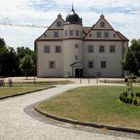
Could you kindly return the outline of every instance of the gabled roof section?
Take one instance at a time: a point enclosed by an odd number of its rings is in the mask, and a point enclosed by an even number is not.
[[[119,32],[114,30],[114,29],[110,24],[105,18],[103,14],[102,14],[96,23],[96,24],[93,25],[90,29],[85,27],[83,30],[84,30],[85,36],[82,38],[85,40],[112,40],[116,41],[114,40],[123,41],[129,41],[126,37]],[[102,37],[101,38],[97,38],[96,35],[97,32],[110,32],[111,35],[110,38],[106,38]]]
[[[99,19],[96,23],[92,28],[95,29],[102,29],[115,30],[113,28],[107,20],[106,20],[104,15],[102,14],[101,14]]]
[[[120,38],[124,41],[129,41],[129,39],[125,37],[125,36],[118,31],[116,31],[116,32]]]
[[[86,34],[90,31],[91,27],[83,27],[83,32]]]
[[[42,40],[46,40],[51,39],[47,36],[48,32],[53,31],[62,31],[63,29],[64,21],[65,23],[64,19],[63,19],[61,14],[60,13],[57,17],[57,18],[48,28],[40,37],[35,40],[37,41]],[[59,24],[60,24],[60,26],[56,25]],[[58,22],[59,22],[59,23],[58,24]]]

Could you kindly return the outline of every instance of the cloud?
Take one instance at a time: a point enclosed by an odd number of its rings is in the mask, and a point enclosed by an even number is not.
[[[96,23],[101,13],[105,13],[104,14],[106,18],[111,24],[115,29],[121,31],[124,35],[130,39],[135,38],[140,38],[140,31],[139,29],[140,25],[139,21],[140,17],[140,7],[139,0],[122,0],[124,1],[116,0],[107,0],[109,1],[101,0],[90,0],[87,2],[84,0],[75,0],[74,3],[75,10],[79,15],[79,16],[83,18],[83,24],[87,26],[91,26]],[[0,23],[21,24],[27,24],[34,25],[32,24],[44,25],[49,26],[56,18],[58,14],[58,13],[62,13],[64,20],[66,16],[71,10],[72,2],[72,0],[36,0],[15,0],[11,2],[11,0],[1,0],[0,7]],[[34,40],[46,30],[47,29],[25,28],[1,26],[0,27],[0,36],[4,38],[5,38],[6,41],[8,45],[15,46],[31,46],[31,48],[33,48]]]

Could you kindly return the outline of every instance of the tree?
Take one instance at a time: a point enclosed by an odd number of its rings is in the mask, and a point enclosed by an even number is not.
[[[133,39],[131,42],[131,46],[130,47],[134,54],[136,58],[137,64],[137,75],[138,73],[138,69],[140,69],[140,38],[139,40]]]
[[[134,53],[131,48],[128,48],[125,53],[124,57],[122,61],[124,71],[125,70],[129,70],[131,74],[132,73],[135,73],[136,75],[137,71],[137,60]]]
[[[6,44],[3,38],[0,38],[0,49],[5,47],[6,45]]]
[[[23,47],[18,47],[17,50],[17,54],[19,61],[19,66],[21,61],[26,55],[30,55],[32,60],[33,60],[33,64],[35,64],[35,60],[36,56],[35,58],[35,53],[32,49],[31,51],[29,47],[28,49],[26,46],[26,48],[22,46]],[[34,75],[34,71],[32,71],[31,70],[30,75]],[[20,68],[19,74],[22,75],[23,72],[22,72]]]
[[[12,48],[7,46],[3,38],[0,38],[0,76],[11,76],[16,73],[16,69],[18,68],[17,63],[18,58],[17,57],[15,50]]]
[[[26,80],[28,75],[28,74],[32,73],[34,70],[34,65],[32,57],[28,54],[26,55],[20,60],[20,64],[19,67],[22,72],[26,75]]]

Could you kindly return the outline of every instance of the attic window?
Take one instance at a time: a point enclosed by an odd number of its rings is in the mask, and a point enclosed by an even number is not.
[[[59,37],[59,32],[54,32],[54,37]]]
[[[102,36],[102,32],[97,32],[96,36],[98,37],[96,38],[101,38]]]
[[[116,34],[114,34],[114,38],[116,38]]]
[[[100,25],[103,29],[105,26],[105,22],[103,20]]]
[[[104,32],[104,38],[109,38],[109,32]]]
[[[44,33],[44,37],[47,37],[46,33],[45,35]]]
[[[57,23],[57,27],[61,27],[61,21],[58,21]]]
[[[92,34],[89,34],[89,37],[92,37]]]

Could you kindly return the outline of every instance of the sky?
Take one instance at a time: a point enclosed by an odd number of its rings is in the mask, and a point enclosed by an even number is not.
[[[19,27],[2,25],[1,24],[6,23],[15,25],[19,24],[20,25],[31,25],[50,26],[52,22],[56,19],[58,14],[61,13],[64,20],[71,11],[72,3],[74,4],[74,8],[76,12],[83,20],[83,26],[91,26],[96,23],[102,13],[106,16],[105,17],[114,28],[115,30],[119,31],[123,34],[130,40],[134,38],[139,40],[140,36],[140,4],[139,0],[121,0],[123,1],[117,0],[87,0],[89,1],[81,0],[67,0],[12,0],[0,0],[0,36],[0,37],[5,39],[7,45],[15,48],[24,46],[25,47],[29,47],[34,50],[34,43],[35,39],[39,37],[46,29],[44,28]]]

